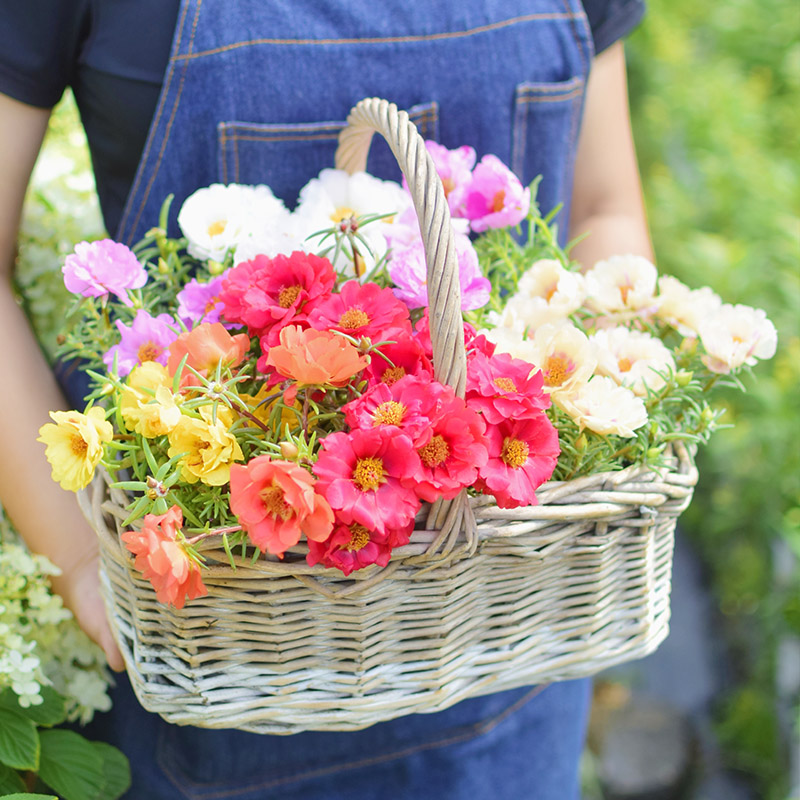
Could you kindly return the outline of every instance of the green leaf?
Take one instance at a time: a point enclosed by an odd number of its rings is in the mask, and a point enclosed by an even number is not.
[[[4,796],[8,793],[21,792],[25,791],[25,785],[21,778],[15,770],[3,764],[0,764],[0,796]]]
[[[35,793],[14,793],[0,796],[0,800],[59,800],[55,795],[46,795]]]
[[[66,800],[106,800],[101,793],[105,784],[104,761],[100,753],[93,744],[75,732],[66,730],[50,730],[41,733],[41,753],[39,777]]]
[[[18,702],[17,696],[10,688],[6,688],[0,695],[0,707],[17,713],[32,721],[37,725],[48,727],[59,724],[65,720],[67,715],[66,699],[51,687],[43,686],[40,693],[44,701],[38,705],[32,705],[23,709]]]
[[[116,800],[130,788],[131,780],[130,764],[127,758],[120,750],[105,742],[90,742],[103,760],[103,770],[105,783],[100,796],[101,800]]]
[[[0,708],[0,761],[10,767],[35,771],[39,768],[40,743],[35,724],[30,720],[25,718],[21,713],[4,708]]]

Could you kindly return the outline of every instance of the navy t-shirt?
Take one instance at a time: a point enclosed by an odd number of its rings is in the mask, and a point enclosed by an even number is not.
[[[101,206],[107,230],[113,234],[117,228],[154,113],[168,59],[180,0],[0,0],[0,91],[24,103],[45,108],[54,106],[68,86],[73,90],[88,138]],[[644,12],[644,0],[583,0],[597,54],[631,31],[640,21]]]

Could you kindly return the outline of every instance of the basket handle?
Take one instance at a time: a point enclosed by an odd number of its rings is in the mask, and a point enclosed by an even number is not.
[[[425,251],[430,324],[435,379],[451,386],[459,397],[464,397],[466,381],[466,362],[459,276],[450,213],[443,186],[421,136],[406,112],[399,110],[394,104],[380,98],[368,98],[359,102],[349,113],[346,127],[341,131],[335,159],[336,167],[350,173],[365,171],[368,151],[375,131],[385,138],[407,181],[419,223]],[[462,527],[467,537],[462,549],[471,554],[477,545],[476,527],[466,493],[462,491],[454,500],[434,502],[428,515],[427,526],[440,532],[419,562],[439,561],[452,553]]]

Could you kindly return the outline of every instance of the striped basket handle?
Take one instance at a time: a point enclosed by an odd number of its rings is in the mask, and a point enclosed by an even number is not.
[[[437,380],[450,385],[460,397],[464,397],[466,381],[466,363],[459,277],[450,213],[443,186],[421,136],[406,112],[384,99],[368,98],[359,102],[350,112],[346,127],[341,131],[335,159],[336,167],[351,174],[366,169],[367,156],[374,132],[378,132],[385,138],[409,185],[423,240],[426,255],[430,326],[435,376]],[[439,531],[439,535],[432,543],[425,556],[419,557],[422,562],[438,561],[454,552],[462,526],[466,535],[465,549],[472,552],[476,545],[476,529],[466,492],[462,491],[455,500],[434,502],[428,517],[428,527]]]

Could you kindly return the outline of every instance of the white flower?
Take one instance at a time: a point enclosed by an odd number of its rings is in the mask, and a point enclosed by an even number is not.
[[[658,303],[655,296],[657,273],[655,266],[643,257],[631,255],[611,257],[607,260],[598,262],[585,276],[589,308],[604,314],[622,315],[625,319],[632,316],[652,313],[657,307]]]
[[[569,323],[555,324],[548,323],[538,328],[532,338],[531,356],[526,359],[541,369],[544,379],[544,390],[552,394],[573,392],[590,378],[596,366],[596,356],[594,346],[583,332]]]
[[[718,373],[727,373],[745,364],[752,365],[759,359],[771,358],[775,354],[777,343],[777,331],[762,309],[757,309],[744,305],[723,304],[715,314],[701,323],[699,327],[699,335],[707,355],[701,357],[704,364],[712,371]]]
[[[635,430],[645,424],[648,418],[644,403],[628,389],[617,384],[611,378],[604,376],[596,376],[581,386],[575,393],[554,395],[555,402],[572,417],[581,429],[587,428],[601,435],[609,435],[613,434],[628,438],[635,436]]]
[[[532,341],[525,339],[521,331],[514,328],[495,327],[493,328],[480,330],[478,334],[483,334],[489,341],[496,345],[496,353],[504,353],[509,354],[513,357],[532,363],[532,357],[534,353],[534,345]]]
[[[229,249],[235,248],[248,237],[264,235],[287,224],[289,213],[281,201],[275,197],[267,186],[255,186],[214,184],[195,192],[184,201],[178,216],[178,224],[188,241],[188,252],[196,258],[222,261]]]
[[[532,331],[544,324],[564,320],[581,306],[585,298],[584,277],[579,273],[566,270],[559,261],[552,259],[543,259],[534,263],[520,278],[516,292],[509,300],[505,307],[508,312],[501,317],[501,324],[516,326],[523,320],[527,329]]]
[[[645,332],[634,331],[622,326],[599,331],[590,338],[596,345],[598,362],[597,373],[613,378],[618,384],[628,387],[638,396],[646,396],[648,387],[654,391],[659,389],[666,383],[661,374],[675,371],[675,363],[670,350],[658,339]]]
[[[298,235],[304,238],[355,216],[383,214],[400,215],[411,203],[411,197],[396,182],[380,180],[362,171],[351,175],[341,170],[325,169],[300,191],[299,203],[293,214]],[[372,223],[360,228],[359,233],[366,241],[369,247],[359,246],[359,252],[364,262],[359,269],[360,277],[369,274],[379,259],[385,255],[388,245],[384,234],[385,226],[392,224],[385,221]],[[339,271],[354,273],[348,258],[341,256],[334,265]],[[318,249],[319,239],[313,239],[310,247]]]
[[[675,328],[684,336],[696,336],[702,321],[708,318],[718,311],[722,304],[721,298],[708,286],[693,290],[672,276],[663,276],[658,279],[659,293],[658,297],[659,305],[656,315]]]

